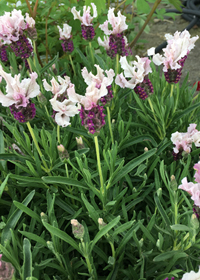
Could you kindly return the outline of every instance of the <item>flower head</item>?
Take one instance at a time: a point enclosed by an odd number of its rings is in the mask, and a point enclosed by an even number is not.
[[[96,87],[99,88],[100,88],[102,83],[107,87],[107,86],[111,85],[113,81],[113,77],[115,76],[114,70],[113,69],[107,70],[105,70],[107,77],[103,74],[104,70],[99,67],[100,66],[95,64],[94,66],[96,67],[97,71],[97,75],[93,75],[91,71],[89,74],[88,71],[86,67],[85,66],[82,70],[82,75],[84,79],[86,84],[89,85],[93,82],[96,83]]]
[[[55,94],[54,98],[51,99],[50,102],[54,111],[55,111],[55,122],[60,126],[65,127],[69,125],[70,125],[70,117],[72,117],[79,113],[79,107],[76,106],[76,102],[70,101],[72,100],[65,99],[61,102],[56,99],[57,97]]]
[[[68,39],[71,38],[71,33],[72,27],[67,24],[64,24],[63,26],[63,30],[58,26],[57,26],[59,30],[60,36],[60,40]]]
[[[155,48],[152,48],[148,50],[148,55],[153,55],[153,61],[156,65],[160,65],[162,64],[164,65],[163,69],[165,76],[166,80],[170,83],[176,83],[180,80],[182,72],[181,72],[188,54],[194,48],[194,44],[199,37],[200,36],[196,36],[192,38],[190,38],[190,33],[186,30],[182,31],[184,32],[180,32],[176,31],[174,35],[174,36],[167,34],[165,36],[167,40],[167,47],[163,49],[164,55],[156,54],[155,53]]]
[[[55,95],[59,96],[63,94],[66,91],[70,84],[70,78],[68,76],[64,76],[64,80],[60,75],[59,77],[58,75],[57,80],[53,77],[50,82],[51,82],[51,85],[48,84],[46,80],[47,79],[43,79],[43,85],[45,89],[45,90],[50,91]],[[58,83],[57,81],[58,79]]]
[[[128,28],[128,25],[124,22],[126,21],[126,17],[122,15],[120,11],[118,12],[117,17],[114,14],[114,12],[115,8],[109,8],[108,15],[108,20],[106,21],[101,25],[99,27],[103,32],[104,30],[105,35],[118,34],[122,33],[122,32]],[[108,28],[108,24],[110,23],[112,27],[112,30],[109,30]]]
[[[80,11],[77,11],[75,7],[72,8],[71,11],[74,16],[74,19],[79,19],[83,25],[88,26],[92,26],[92,20],[97,17],[97,9],[95,4],[93,3],[91,3],[91,5],[93,9],[93,18],[90,14],[91,7],[89,5],[88,7],[84,6],[83,9],[83,16],[80,16]]]
[[[173,150],[175,154],[177,154],[183,151],[187,152],[185,153],[191,153],[192,143],[194,143],[196,147],[200,147],[200,133],[196,128],[196,124],[190,124],[187,130],[187,132],[183,133],[181,133],[177,131],[171,135],[171,140],[174,145],[174,146]]]
[[[92,82],[86,89],[86,91],[85,96],[80,95],[75,93],[75,91],[74,87],[70,87],[68,90],[68,93],[69,99],[73,101],[73,102],[77,102],[83,105],[83,107],[87,110],[93,109],[91,108],[96,105],[97,105],[98,100],[102,97],[106,95],[107,95],[108,91],[105,84],[103,83],[102,83],[100,88],[97,88],[96,86],[96,82]]]
[[[0,17],[0,39],[2,39],[6,44],[10,44],[14,41],[18,41],[20,35],[22,35],[24,29],[26,29],[26,24],[24,20],[24,16],[22,14],[20,10],[18,10],[14,9],[11,13],[6,11],[4,15]]]
[[[3,69],[0,65],[0,74],[5,80],[7,84],[6,89],[7,95],[4,95],[0,90],[0,104],[1,102],[3,107],[8,107],[14,104],[16,108],[23,107],[27,107],[28,102],[29,104],[29,99],[35,97],[40,93],[40,89],[38,83],[37,85],[36,80],[38,76],[36,72],[31,73],[30,76],[32,78],[28,78],[24,79],[20,82],[20,74],[14,76],[14,78],[9,74],[3,71]]]

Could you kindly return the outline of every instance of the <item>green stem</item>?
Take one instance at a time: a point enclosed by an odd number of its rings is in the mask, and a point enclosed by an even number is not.
[[[33,130],[31,126],[29,120],[27,123],[27,126],[31,135],[37,150],[40,157],[46,170],[45,170],[50,176],[50,173],[47,165],[43,158],[43,155],[40,149],[36,138]]]
[[[60,138],[60,127],[61,126],[57,125],[57,138],[59,145],[61,143]]]
[[[29,58],[27,58],[28,66],[29,64],[30,71],[32,74],[32,69]]]
[[[94,136],[95,147],[96,151],[97,162],[99,174],[100,180],[100,189],[103,196],[104,194],[104,185],[102,172],[101,165],[100,156],[99,149],[98,140],[98,136]]]
[[[155,120],[158,125],[158,128],[160,135],[161,138],[159,139],[163,139],[163,136],[161,131],[159,125],[157,118],[155,114],[155,112],[150,98],[147,98],[151,109]]]
[[[91,56],[92,62],[94,66],[94,57],[92,48],[91,41],[89,41],[89,45]]]
[[[111,138],[112,142],[112,144],[114,144],[114,140],[113,135],[111,124],[111,119],[110,110],[108,106],[105,108],[107,109],[108,121],[110,133]]]
[[[173,93],[174,85],[172,82],[171,86],[170,97],[172,97]]]
[[[73,62],[71,55],[69,53],[69,57],[70,61],[74,74],[74,76],[76,76],[76,72]]]
[[[117,54],[116,57],[115,71],[115,75],[117,75],[119,71],[119,54]],[[116,100],[116,94],[118,85],[116,83],[113,90],[114,97]]]
[[[111,247],[112,253],[113,258],[115,258],[115,250],[114,245],[111,241],[109,242]]]

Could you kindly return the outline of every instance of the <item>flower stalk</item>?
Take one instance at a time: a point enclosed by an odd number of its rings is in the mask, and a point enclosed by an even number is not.
[[[110,133],[111,138],[112,142],[112,144],[114,144],[113,131],[112,132],[111,119],[110,110],[108,106],[106,108],[107,110],[108,122]]]
[[[98,140],[98,136],[94,136],[95,147],[96,151],[97,162],[99,174],[100,180],[100,191],[103,196],[105,195],[104,185],[102,172],[101,165],[100,156],[99,147]]]
[[[40,149],[36,138],[33,130],[31,126],[29,121],[26,123],[28,128],[33,140],[39,155],[42,161],[45,168],[45,171],[50,175],[51,175],[49,171],[49,169],[44,159],[42,158],[44,157]]]

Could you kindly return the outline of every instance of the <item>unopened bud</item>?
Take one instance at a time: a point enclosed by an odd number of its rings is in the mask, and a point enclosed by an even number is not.
[[[19,65],[18,67],[21,72],[22,69],[22,65]]]
[[[144,241],[142,237],[139,241],[140,248],[141,247],[143,246],[143,241]]]
[[[56,253],[55,250],[53,243],[54,242],[48,241],[47,242],[47,247],[55,254]]]
[[[116,123],[115,122],[115,119],[112,119],[112,124]]]
[[[11,280],[14,274],[15,270],[11,263],[5,262],[1,260],[2,256],[2,254],[0,254],[0,280]]]
[[[197,217],[196,214],[193,213],[191,217],[190,224],[191,222],[191,227],[195,229],[198,229],[199,227],[199,222]]]
[[[62,144],[61,144],[57,146],[59,156],[61,160],[68,159],[69,158],[69,154],[67,150],[66,150]]]
[[[78,150],[81,149],[85,148],[82,137],[78,137],[80,138],[76,137],[77,146]]]
[[[38,96],[38,100],[42,105],[46,105],[47,103],[47,98],[40,92]]]
[[[42,222],[44,222],[48,223],[48,217],[44,212],[40,212],[42,213],[40,214]]]
[[[171,178],[170,185],[172,189],[172,190],[176,191],[177,189],[177,187],[178,185],[174,175],[172,175]]]
[[[98,219],[99,229],[100,230],[107,225],[103,220],[104,219],[100,218]]]
[[[56,65],[54,63],[52,66],[53,71],[55,68],[56,70]]]
[[[159,198],[162,196],[162,188],[160,188],[157,190],[157,194]]]
[[[146,146],[144,149],[144,152],[148,152],[148,148]]]
[[[71,222],[72,227],[72,231],[74,235],[74,237],[78,239],[82,239],[84,235],[84,226],[77,221],[76,219],[72,219]]]

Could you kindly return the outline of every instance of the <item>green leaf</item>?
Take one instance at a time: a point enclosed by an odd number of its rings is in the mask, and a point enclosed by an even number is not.
[[[150,233],[148,229],[140,222],[142,221],[139,221],[138,224],[139,224],[141,229],[146,237],[155,245],[156,244],[156,240],[154,238]]]
[[[18,209],[14,211],[14,212],[9,218],[4,229],[3,229],[1,237],[1,244],[4,244],[6,241],[7,240],[9,241],[11,237],[11,233],[10,229],[14,229],[21,216],[23,212],[23,211]],[[26,206],[28,205],[34,196],[35,192],[35,190],[32,190],[23,201],[22,204]]]
[[[156,193],[154,195],[154,199],[158,208],[159,211],[168,229],[170,228],[170,221],[167,214],[166,213],[160,202],[160,201]]]
[[[81,254],[80,249],[76,241],[66,233],[57,228],[56,228],[45,222],[43,222],[43,223],[45,227],[51,234],[56,236],[63,240],[67,243],[69,244]]]
[[[146,0],[137,0],[136,2],[136,6],[139,13],[146,14],[148,14],[151,10],[150,6],[149,5]]]
[[[80,49],[76,48],[76,52],[78,53],[81,58],[84,65],[86,66],[88,71],[91,71],[91,65],[88,61],[88,58],[84,55]]]
[[[177,252],[178,251],[168,251],[170,252],[166,252],[162,253],[154,258],[153,261],[155,262],[164,261],[168,259],[173,257]]]
[[[32,277],[32,261],[31,246],[30,242],[26,237],[23,242],[23,254],[24,258],[23,269],[23,279],[27,279],[27,277]]]
[[[115,177],[112,183],[113,184],[117,183],[120,180],[127,174],[130,172],[139,165],[145,160],[152,156],[156,152],[156,148],[154,148],[147,152],[132,160],[123,167],[118,173]]]
[[[8,174],[5,179],[2,183],[0,187],[0,199],[2,195],[7,183],[8,179],[10,175],[11,174]]]
[[[57,60],[59,56],[59,54],[57,54],[51,61],[40,70],[40,75],[45,72],[55,63],[56,63]]]
[[[154,138],[149,135],[140,135],[142,136],[134,137],[134,139],[130,139],[128,140],[124,143],[122,144],[124,145],[119,145],[119,151],[120,151],[126,148],[135,144],[140,143],[146,141],[147,141],[151,142],[154,147],[158,147],[156,146],[158,145],[154,139]]]
[[[74,186],[86,189],[88,189],[87,185],[86,185],[83,183],[77,180],[69,178],[58,176],[54,176],[48,177],[50,176],[44,177],[46,176],[42,177],[42,179],[45,183],[52,184],[61,184]]]
[[[3,132],[0,130],[0,154],[1,154],[5,153],[4,144]],[[6,161],[0,161],[0,164],[5,171],[6,165]]]
[[[114,219],[108,224],[101,229],[96,235],[93,240],[91,244],[90,252],[92,252],[93,249],[95,245],[99,240],[101,237],[108,233],[108,231],[114,227],[119,221],[120,220],[120,216],[119,216]]]
[[[88,201],[85,195],[84,195],[82,192],[81,197],[89,213],[89,215],[93,220],[96,224],[98,224],[98,220],[99,216],[97,212],[94,208]]]
[[[36,242],[37,242],[45,246],[46,246],[46,241],[41,237],[36,234],[31,233],[29,232],[23,231],[19,231],[20,233],[30,239],[35,241]]]
[[[171,3],[177,10],[179,10],[181,13],[182,11],[181,7],[183,7],[183,5],[180,0],[168,0],[170,4]]]
[[[98,13],[99,16],[102,12],[103,11],[106,9],[106,0],[100,0],[102,1],[96,0],[85,0],[85,5],[88,6],[92,4],[90,3],[94,3],[96,5]]]
[[[18,271],[20,274],[21,270],[21,267],[19,263],[18,263],[16,259],[13,255],[14,254],[12,254],[4,247],[0,244],[0,250],[3,255],[9,260]]]
[[[185,231],[190,231],[191,230],[188,226],[180,224],[175,224],[177,225],[172,225],[170,226],[172,230]]]
[[[32,218],[36,219],[39,223],[41,223],[41,219],[40,219],[39,215],[38,215],[33,211],[29,208],[21,203],[16,201],[13,201],[13,203],[17,208],[21,210]]]

